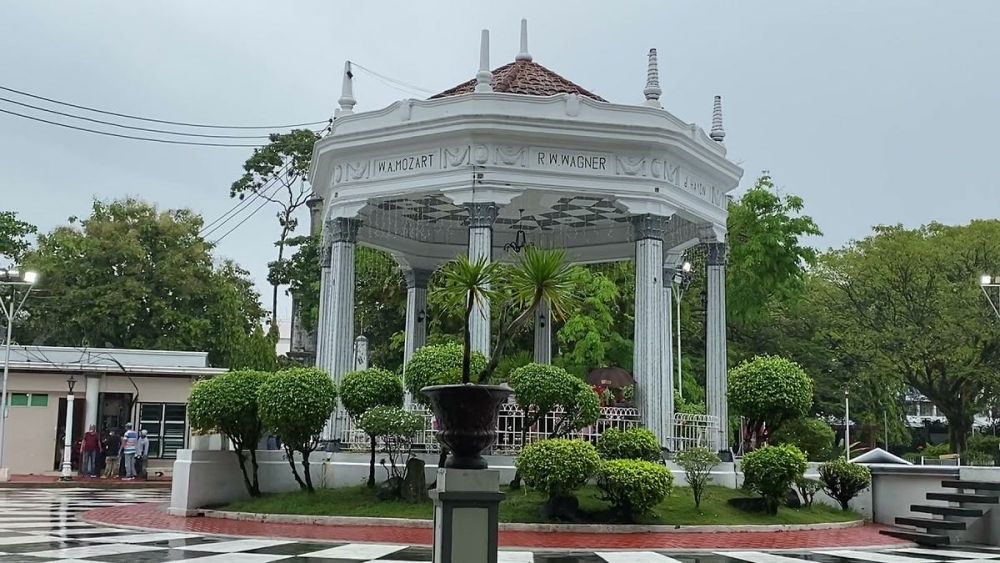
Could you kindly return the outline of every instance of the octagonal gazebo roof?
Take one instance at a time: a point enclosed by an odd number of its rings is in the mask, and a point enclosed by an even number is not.
[[[490,72],[488,64],[488,43],[484,44],[477,78],[424,100],[404,99],[382,109],[355,113],[349,65],[345,70],[341,107],[330,134],[315,144],[311,176],[314,188],[325,200],[325,218],[360,217],[359,243],[388,250],[405,266],[430,269],[466,250],[468,239],[466,203],[494,202],[499,208],[493,239],[495,260],[509,258],[503,247],[522,229],[532,244],[565,248],[576,262],[592,262],[631,258],[634,238],[629,216],[648,214],[672,216],[664,238],[666,251],[682,249],[704,239],[725,237],[727,192],[736,187],[743,171],[725,157],[718,98],[712,139],[698,125],[685,123],[660,107],[655,53],[652,49],[643,105],[613,104],[531,60],[522,27],[522,48],[515,61]]]

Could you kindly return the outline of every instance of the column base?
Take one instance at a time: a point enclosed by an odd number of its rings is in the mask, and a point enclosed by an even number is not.
[[[9,482],[11,475],[9,468],[4,467],[0,469],[0,483]]]
[[[437,489],[429,492],[434,504],[433,563],[498,563],[498,516],[499,504],[505,495],[499,491],[500,473],[496,470],[468,470],[439,468],[437,472]]]

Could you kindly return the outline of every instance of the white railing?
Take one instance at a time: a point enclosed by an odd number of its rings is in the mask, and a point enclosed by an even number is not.
[[[548,438],[556,428],[565,413],[561,409],[550,413],[527,428],[522,439],[522,432],[526,422],[524,413],[514,402],[501,405],[497,426],[498,434],[497,440],[490,453],[498,455],[516,455],[525,444]],[[674,443],[677,451],[696,446],[714,448],[713,442],[718,434],[718,418],[713,416],[676,413],[674,419]],[[595,443],[605,430],[615,428],[623,430],[641,426],[640,414],[636,407],[602,407],[599,419],[592,425],[570,434],[566,437],[582,439]],[[433,415],[430,410],[418,405],[413,405],[408,410],[425,418],[424,428],[412,441],[415,452],[437,452],[439,448],[433,429]],[[349,451],[370,451],[370,441],[366,434],[350,422],[342,435],[342,445]]]

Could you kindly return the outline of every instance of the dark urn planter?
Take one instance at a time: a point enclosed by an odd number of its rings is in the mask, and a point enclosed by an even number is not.
[[[451,384],[424,387],[421,391],[430,401],[431,408],[440,425],[436,435],[439,442],[451,452],[444,467],[459,469],[485,469],[489,466],[481,454],[495,442],[497,435],[496,428],[499,408],[513,392],[508,386],[500,385]]]

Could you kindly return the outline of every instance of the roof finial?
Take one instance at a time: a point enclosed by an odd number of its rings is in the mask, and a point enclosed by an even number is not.
[[[662,107],[659,101],[660,96],[662,92],[659,83],[657,53],[655,48],[650,48],[648,56],[647,83],[643,91],[646,99],[645,105],[658,108]]]
[[[475,88],[475,92],[492,92],[492,73],[490,69],[489,42],[489,30],[483,29],[481,37],[480,60],[479,70],[476,75],[477,83]]]
[[[714,98],[714,103],[712,123],[710,134],[710,138],[720,143],[722,143],[725,137],[725,130],[723,129],[721,99],[721,96],[717,95]]]
[[[520,51],[516,56],[515,61],[525,61],[529,62],[532,61],[532,57],[528,50],[527,29],[527,20],[523,17],[521,21],[520,40]]]
[[[351,71],[351,61],[345,61],[344,72],[342,82],[342,94],[338,101],[340,107],[335,114],[339,115],[349,115],[353,113],[353,108],[356,103],[353,93],[353,75]]]

